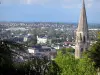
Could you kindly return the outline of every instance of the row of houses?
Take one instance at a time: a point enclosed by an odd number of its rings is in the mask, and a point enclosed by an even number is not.
[[[55,58],[57,53],[56,49],[55,49],[51,47],[38,45],[39,46],[35,46],[28,48],[28,52],[32,55],[37,57],[41,57],[39,58],[43,57],[47,57],[48,59],[52,59],[53,60]]]

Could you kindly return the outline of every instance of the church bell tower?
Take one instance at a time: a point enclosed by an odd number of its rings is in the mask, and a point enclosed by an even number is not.
[[[75,58],[81,58],[83,52],[87,50],[89,45],[89,40],[88,29],[87,18],[86,13],[85,4],[84,0],[82,2],[82,7],[79,21],[78,26],[76,33],[76,37],[75,44],[76,42],[75,47]]]

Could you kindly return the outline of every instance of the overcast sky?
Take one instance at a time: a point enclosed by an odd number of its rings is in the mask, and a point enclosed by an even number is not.
[[[0,10],[0,21],[15,21],[32,22],[39,22],[37,21],[42,22],[75,22],[77,23],[79,19],[81,6],[82,2],[82,0],[0,0],[1,1]],[[100,23],[100,0],[85,0],[86,5],[87,15],[88,23]]]

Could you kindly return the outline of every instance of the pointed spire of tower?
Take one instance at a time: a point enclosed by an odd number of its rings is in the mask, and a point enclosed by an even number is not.
[[[82,6],[80,18],[78,26],[78,29],[76,30],[81,31],[86,31],[88,27],[87,22],[87,18],[86,13],[85,4],[84,0],[82,2]]]
[[[83,4],[81,5],[85,6],[85,4],[84,0],[82,0],[82,1]]]
[[[84,0],[82,2],[82,7],[79,21],[78,26],[76,33],[76,39],[75,52],[75,56],[76,58],[80,58],[83,51],[87,50],[88,48],[88,43],[89,45],[88,41],[89,43],[88,34],[88,29],[87,18],[86,13],[85,4]]]

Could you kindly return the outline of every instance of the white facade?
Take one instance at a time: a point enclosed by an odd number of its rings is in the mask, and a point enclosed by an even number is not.
[[[37,43],[39,44],[43,43],[41,44],[46,44],[47,42],[47,37],[42,37],[42,38],[37,36]]]
[[[56,49],[49,47],[44,47],[42,48],[37,49],[35,48],[28,48],[28,52],[34,56],[41,56],[39,57],[45,56],[50,59],[56,58],[55,57],[57,53]]]
[[[35,48],[29,48],[28,51],[29,53],[34,54],[40,51],[33,49]]]
[[[59,44],[58,46],[54,46],[55,49],[60,49],[60,48]]]
[[[28,38],[26,37],[24,37],[23,41],[26,42],[27,42]]]

